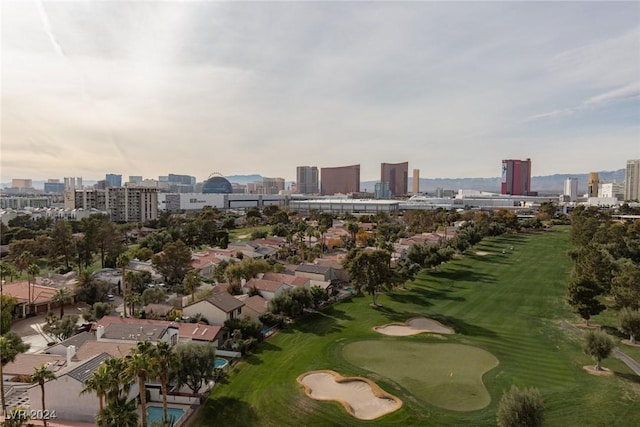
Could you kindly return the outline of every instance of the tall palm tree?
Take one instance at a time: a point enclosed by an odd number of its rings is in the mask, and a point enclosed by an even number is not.
[[[46,414],[45,399],[45,388],[44,386],[46,381],[52,380],[56,378],[55,374],[51,371],[47,369],[46,365],[41,365],[40,367],[35,369],[31,377],[31,382],[36,383],[40,385],[42,396],[41,394],[42,412]],[[43,418],[44,427],[48,426],[47,425],[47,419]]]
[[[22,342],[22,339],[13,331],[9,331],[4,336],[0,335],[0,399],[2,403],[2,413],[6,415],[6,406],[4,385],[3,374],[3,367],[10,362],[13,362],[18,354],[27,351],[31,345]]]
[[[52,302],[60,304],[60,320],[64,315],[64,304],[71,302],[73,298],[70,292],[65,288],[61,288],[56,291],[52,297]]]
[[[24,270],[26,270],[29,265],[33,264],[36,260],[34,255],[29,251],[24,251],[14,260],[14,264],[20,276]]]
[[[127,271],[125,274],[125,281],[128,285],[130,291],[134,290],[138,292],[143,288],[142,277],[139,273],[132,271]]]
[[[201,280],[200,276],[196,270],[189,270],[187,273],[183,282],[186,291],[192,295],[192,302],[196,301],[195,300],[195,291],[199,286],[201,284]]]
[[[96,418],[96,422],[101,425],[124,427],[138,427],[138,417],[136,400],[134,399],[129,400],[125,397],[121,397],[110,401],[103,412],[99,413]],[[143,409],[143,416],[147,414]],[[147,426],[143,422],[142,426]]]
[[[114,401],[122,398],[126,398],[131,388],[131,383],[133,379],[126,370],[127,364],[125,360],[120,358],[113,357],[108,359],[104,363],[105,369],[108,373],[109,382],[107,388],[106,396],[108,401]]]
[[[141,303],[142,299],[140,294],[136,292],[129,291],[126,296],[124,301],[126,306],[128,305],[129,309],[129,313],[131,317],[135,317],[135,307]]]
[[[31,306],[33,303],[33,295],[31,283],[33,279],[34,283],[35,281],[35,277],[40,273],[40,269],[38,265],[34,263],[30,264],[27,268],[28,278],[28,295],[29,305]]]
[[[126,295],[127,289],[126,282],[125,278],[126,268],[131,261],[130,257],[124,253],[118,256],[116,264],[118,268],[121,268],[121,280],[122,296],[126,301]],[[125,319],[127,316],[126,302],[123,307],[124,314]]]
[[[154,345],[148,340],[137,342],[137,347],[133,350],[131,355],[127,356],[125,372],[130,376],[138,379],[139,387],[139,393],[142,410],[142,426],[147,426],[146,399],[146,388],[145,384],[148,379],[156,377],[159,369],[158,360],[154,357],[155,349]]]
[[[158,377],[160,381],[163,400],[163,421],[164,425],[168,425],[168,417],[167,392],[169,377],[171,368],[176,364],[177,358],[173,350],[173,347],[167,342],[161,341],[156,345],[155,352],[155,356],[158,362]]]
[[[98,369],[94,371],[92,376],[84,383],[85,387],[81,390],[81,394],[87,394],[85,393],[95,392],[99,399],[99,412],[97,416],[104,414],[105,407],[104,406],[104,401],[113,381],[111,373],[105,364],[102,364]],[[107,427],[107,423],[104,423],[104,417],[101,423],[98,423],[103,427]]]

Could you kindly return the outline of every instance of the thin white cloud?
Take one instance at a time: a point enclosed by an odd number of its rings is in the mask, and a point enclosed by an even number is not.
[[[596,96],[590,98],[585,101],[584,104],[590,106],[594,106],[602,104],[607,104],[613,102],[626,100],[634,98],[640,97],[640,81],[637,81],[626,86],[618,88]]]
[[[36,0],[36,3],[41,20],[42,20],[43,28],[51,43],[56,53],[63,57],[65,56],[64,50],[57,40],[53,33],[47,13],[43,4],[41,0]]]
[[[530,122],[540,120],[553,119],[557,119],[570,116],[588,107],[604,107],[610,104],[624,101],[640,97],[640,81],[622,87],[611,90],[596,96],[590,97],[581,104],[577,106],[534,115],[527,118],[524,122]]]

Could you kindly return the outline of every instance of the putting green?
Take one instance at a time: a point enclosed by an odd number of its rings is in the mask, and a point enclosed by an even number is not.
[[[458,344],[419,343],[398,341],[394,342],[369,340],[350,343],[345,345],[342,350],[342,356],[349,362],[356,366],[379,374],[399,384],[419,399],[439,407],[456,411],[470,411],[482,409],[490,403],[490,396],[482,381],[482,375],[498,365],[498,361],[491,353],[476,347]]]

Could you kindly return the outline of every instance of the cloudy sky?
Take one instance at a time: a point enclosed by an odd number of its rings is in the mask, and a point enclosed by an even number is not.
[[[623,169],[627,159],[640,158],[640,2],[273,2],[1,1],[1,179],[22,178],[45,179],[75,175],[100,180],[108,172],[153,178],[170,173],[195,175],[201,181],[214,171],[227,175],[256,173],[294,180],[296,165],[336,166],[360,163],[362,180],[379,179],[380,163],[409,161],[409,168],[420,168],[422,177],[499,177],[502,158],[532,158],[533,175]]]

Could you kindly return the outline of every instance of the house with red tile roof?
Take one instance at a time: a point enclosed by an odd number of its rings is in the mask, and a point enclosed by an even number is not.
[[[269,302],[260,295],[255,295],[244,299],[245,306],[243,312],[244,316],[252,321],[256,323],[260,323],[259,317],[269,311]]]
[[[260,293],[263,298],[269,301],[287,290],[295,288],[293,287],[295,286],[284,283],[280,281],[276,281],[253,278],[248,281],[243,288],[243,292],[248,293],[253,288],[257,289]]]
[[[303,277],[296,276],[288,274],[268,272],[262,275],[262,277],[257,277],[260,279],[274,281],[279,282],[290,285],[296,287],[308,287],[310,279]]]
[[[10,295],[15,298],[17,303],[13,313],[17,317],[25,317],[31,313],[46,313],[60,306],[52,301],[53,296],[58,289],[51,287],[39,285],[25,281],[17,281],[3,284],[3,294]]]

